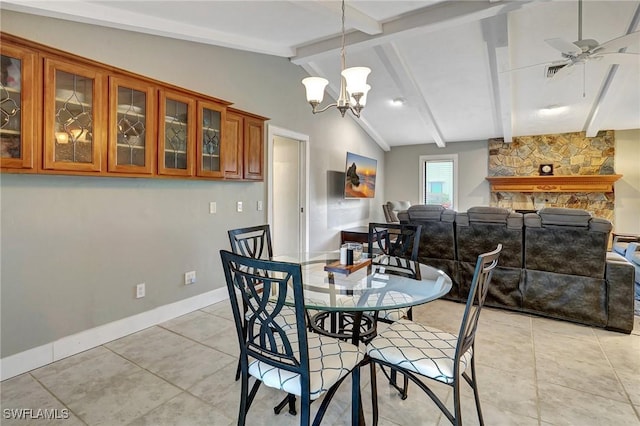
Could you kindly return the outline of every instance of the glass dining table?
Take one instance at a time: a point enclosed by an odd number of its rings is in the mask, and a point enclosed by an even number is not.
[[[451,278],[440,270],[417,262],[402,260],[413,268],[416,278],[391,273],[392,266],[385,268],[384,264],[393,264],[396,259],[388,256],[376,256],[375,268],[371,266],[371,259],[363,258],[350,268],[338,266],[339,252],[309,252],[277,255],[274,260],[301,264],[305,307],[309,313],[310,325],[314,331],[351,341],[356,345],[362,342],[366,343],[376,335],[376,312],[411,307],[429,302],[445,295],[450,291],[452,284]]]

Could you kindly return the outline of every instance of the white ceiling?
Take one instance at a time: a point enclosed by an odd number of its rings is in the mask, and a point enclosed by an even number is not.
[[[546,43],[545,39],[562,38],[572,42],[578,39],[578,2],[564,0],[478,1],[458,1],[346,0],[347,66],[369,66],[372,70],[369,79],[371,90],[359,123],[383,149],[401,145],[433,143],[443,146],[450,142],[503,137],[509,141],[515,136],[582,131],[593,137],[598,130],[640,129],[640,55],[629,64],[614,66],[595,60],[572,67],[573,72],[560,78],[545,78],[546,65],[562,60],[561,54]],[[312,75],[326,77],[330,82],[324,104],[337,97],[339,87],[341,6],[339,1],[302,0],[222,1],[60,1],[2,0],[1,8],[217,45],[290,58]],[[640,30],[640,1],[601,1],[585,0],[583,6],[583,37],[603,42]],[[553,105],[566,107],[554,115],[545,114],[541,109]],[[626,53],[640,53],[639,36]],[[400,97],[407,99],[402,107],[392,106],[391,100]]]

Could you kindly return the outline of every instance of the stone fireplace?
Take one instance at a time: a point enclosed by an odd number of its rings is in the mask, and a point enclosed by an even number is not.
[[[544,207],[563,207],[584,209],[591,212],[593,216],[605,218],[614,222],[614,195],[612,182],[600,190],[596,184],[587,189],[577,185],[574,193],[570,185],[555,185],[561,176],[589,176],[602,175],[607,178],[615,174],[614,167],[615,139],[613,131],[601,131],[596,137],[590,138],[586,137],[584,132],[520,137],[514,137],[512,143],[505,143],[500,139],[489,139],[489,178],[501,176],[525,177],[540,176],[539,168],[543,164],[553,164],[553,177],[541,176],[536,181],[538,185],[528,186],[494,186],[491,195],[491,205],[516,210],[537,210]],[[546,179],[553,184],[547,185],[539,183]]]

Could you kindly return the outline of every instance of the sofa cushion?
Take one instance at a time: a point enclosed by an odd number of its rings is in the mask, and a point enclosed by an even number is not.
[[[543,225],[561,225],[579,227],[589,227],[589,223],[592,217],[588,211],[580,209],[564,208],[550,207],[552,208],[542,208],[538,213],[541,219]]]
[[[456,223],[460,226],[469,226],[470,222],[496,224],[506,224],[508,229],[521,229],[523,226],[523,214],[521,213],[511,212],[507,209],[495,207],[472,207],[466,212],[458,213],[456,217]]]
[[[448,209],[440,205],[426,205],[416,205],[412,206],[407,209],[408,218],[411,220],[433,220],[447,222],[454,222],[456,212]]]
[[[611,222],[606,219],[600,218],[592,218],[589,223],[589,227],[590,231],[597,232],[608,233],[612,230],[612,226]]]

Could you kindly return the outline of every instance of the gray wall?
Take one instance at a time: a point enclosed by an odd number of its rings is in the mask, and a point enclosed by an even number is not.
[[[459,183],[459,205],[456,210],[464,211],[473,206],[488,206],[490,201],[490,187],[485,178],[488,172],[488,141],[450,143],[444,148],[437,148],[435,144],[394,147],[386,154],[385,163],[386,174],[385,193],[388,200],[409,200],[414,204],[419,202],[420,170],[419,155],[436,155],[458,153]],[[615,215],[614,232],[640,234],[640,152],[640,129],[633,130],[615,131],[616,152],[615,157],[615,173],[624,175],[615,185]]]
[[[464,211],[473,206],[489,205],[489,183],[485,180],[488,170],[488,141],[462,142],[448,143],[445,148],[439,148],[434,144],[417,145],[394,147],[387,154],[385,160],[385,170],[386,174],[385,187],[385,193],[388,200],[407,200],[414,204],[420,203],[420,167],[419,156],[426,155],[458,154],[458,169],[459,175],[458,192],[458,205],[455,210]]]
[[[3,174],[0,183],[1,210],[1,356],[6,357],[60,338],[224,286],[218,250],[228,248],[227,229],[266,222],[266,209],[258,212],[255,207],[258,200],[266,201],[266,185],[262,183],[56,176]],[[271,124],[310,136],[310,249],[315,250],[337,248],[339,228],[382,218],[380,205],[385,198],[383,188],[379,186],[375,200],[344,200],[336,192],[335,178],[344,172],[346,150],[378,159],[381,182],[384,178],[384,152],[349,118],[342,119],[336,110],[312,116],[300,81],[307,73],[285,59],[123,31],[4,11],[0,14],[2,31],[160,80],[233,102],[238,108],[269,117]],[[183,273],[195,269],[198,283],[187,287],[183,285]],[[146,282],[146,298],[134,299],[134,286]],[[217,215],[208,214],[209,201],[217,201]],[[244,213],[235,213],[235,201],[245,202]]]
[[[615,157],[615,172],[624,176],[615,184],[615,231],[622,233],[640,234],[640,129],[615,131],[616,148]]]

